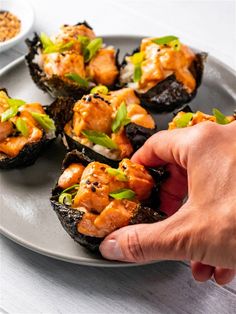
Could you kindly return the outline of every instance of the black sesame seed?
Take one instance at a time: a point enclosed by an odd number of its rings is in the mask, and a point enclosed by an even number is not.
[[[89,179],[86,181],[86,184],[90,184],[91,183]]]
[[[20,116],[20,112],[18,111],[16,115],[17,116],[19,117]]]
[[[91,186],[91,190],[92,192],[96,192],[96,188],[93,186]]]
[[[127,168],[124,164],[122,167],[123,169],[127,169]]]
[[[90,95],[88,96],[84,99],[88,102],[89,102],[93,99],[92,98]]]
[[[96,181],[94,182],[93,183],[94,186],[98,186],[99,183]]]

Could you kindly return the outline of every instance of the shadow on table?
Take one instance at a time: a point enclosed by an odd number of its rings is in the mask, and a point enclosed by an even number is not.
[[[145,313],[152,313],[158,310],[167,313],[180,313],[184,312],[192,313],[192,309],[198,309],[193,313],[202,313],[202,309],[206,309],[208,299],[211,307],[210,299],[216,293],[224,294],[224,290],[217,287],[212,281],[204,284],[198,284],[192,279],[189,268],[183,263],[167,261],[149,265],[130,268],[99,268],[82,266],[68,263],[46,257],[28,250],[18,245],[3,237],[3,245],[6,246],[13,259],[20,259],[25,266],[26,270],[32,273],[32,277],[40,276],[45,283],[46,287],[50,281],[56,287],[75,296],[88,298],[92,297],[95,300],[104,300],[101,302],[114,302],[120,306],[128,306],[129,309],[132,303],[140,308],[141,313],[143,308]],[[222,313],[228,313],[226,304]],[[214,306],[218,307],[218,303]]]

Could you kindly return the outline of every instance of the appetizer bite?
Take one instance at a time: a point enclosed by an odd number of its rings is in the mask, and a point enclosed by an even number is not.
[[[140,147],[144,144],[148,137],[155,133],[155,123],[151,115],[140,105],[140,101],[131,88],[126,88],[115,91],[109,92],[106,86],[97,86],[87,95],[76,101],[72,98],[58,98],[50,107],[51,114],[55,121],[57,128],[62,135],[64,144],[71,150],[76,149],[83,151],[92,158],[96,159],[97,154],[106,163],[108,158],[114,160],[120,160],[124,158],[129,157]]]
[[[32,78],[39,88],[49,93],[54,96],[61,96],[70,95],[80,97],[87,92],[94,86],[98,84],[113,86],[118,76],[117,59],[117,53],[113,46],[106,46],[103,42],[102,38],[96,37],[91,27],[85,22],[73,26],[67,25],[62,26],[57,36],[49,38],[46,34],[42,33],[39,37],[36,33],[32,40],[27,39],[26,41],[29,51],[26,59]]]
[[[236,120],[236,112],[234,115],[226,116],[221,112],[217,109],[215,108],[211,111],[213,111],[213,115],[206,114],[200,111],[195,112],[197,113],[182,111],[178,112],[171,122],[167,125],[169,125],[168,129],[170,130],[178,128],[181,128],[193,126],[199,123],[207,121],[215,122],[219,124],[227,124],[232,122]]]
[[[54,121],[47,115],[43,106],[39,103],[26,103],[25,101],[17,99],[13,99],[9,97],[6,90],[2,89],[0,91],[0,168],[4,169],[22,166],[28,166],[34,163],[40,153],[48,142],[55,138],[55,128]]]
[[[201,83],[203,73],[204,61],[206,58],[206,53],[195,53],[188,47],[180,42],[178,38],[174,36],[167,36],[158,38],[144,38],[141,42],[140,47],[134,51],[133,55],[126,55],[123,62],[120,72],[120,82],[121,86],[126,86],[131,87],[139,94],[142,104],[150,107],[155,111],[159,112],[170,111],[190,101],[196,95],[197,89]]]
[[[159,206],[158,190],[161,183],[165,176],[165,171],[161,168],[157,170],[148,171],[141,165],[132,162],[128,159],[122,159],[117,170],[106,164],[93,160],[75,150],[67,154],[63,164],[62,173],[55,188],[52,193],[51,204],[64,228],[75,241],[93,251],[97,250],[103,238],[115,230],[130,224],[143,223],[152,223],[164,219],[165,215],[158,210]]]

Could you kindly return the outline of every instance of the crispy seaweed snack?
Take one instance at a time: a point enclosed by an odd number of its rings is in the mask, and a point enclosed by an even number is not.
[[[27,103],[21,100],[10,98],[5,90],[1,88],[0,93],[0,168],[4,169],[29,166],[34,163],[40,153],[51,140],[55,138],[55,126],[53,121],[46,113],[41,104],[37,103]]]
[[[50,38],[43,32],[40,37],[36,34],[32,40],[27,39],[26,43],[29,49],[26,59],[32,78],[39,88],[49,93],[53,96],[62,96],[71,95],[80,97],[97,84],[103,84],[109,86],[113,86],[118,76],[117,60],[118,54],[112,46],[104,46],[102,38],[96,37],[91,27],[86,22],[80,23],[73,26],[65,25],[62,26],[57,36]]]
[[[123,61],[120,73],[120,82],[121,86],[125,86],[132,87],[139,94],[142,104],[153,109],[154,111],[158,112],[171,111],[190,101],[196,95],[197,89],[201,83],[203,73],[204,61],[207,58],[205,53],[195,53],[188,47],[180,43],[178,38],[174,36],[167,36],[159,38],[144,38],[141,43],[140,47],[134,51],[132,55],[126,55]]]
[[[156,130],[154,121],[151,115],[141,106],[139,100],[131,88],[125,88],[117,91],[109,92],[105,86],[98,86],[93,89],[90,94],[84,96],[78,101],[72,98],[58,98],[50,107],[51,114],[55,121],[57,128],[62,134],[64,143],[70,150],[75,149],[82,151],[93,159],[99,158],[100,161],[109,162],[107,159],[118,160],[132,156],[133,152],[143,145],[147,138],[154,134]]]
[[[233,114],[235,115],[227,116],[226,116],[216,108],[213,109],[213,115],[209,115],[204,113],[200,111],[198,111],[195,113],[191,112],[191,108],[186,108],[186,110],[184,109],[181,111],[179,111],[170,123],[168,129],[170,130],[178,128],[190,127],[202,122],[209,121],[214,122],[220,124],[227,124],[232,122],[236,120],[236,113]]]
[[[166,174],[163,168],[156,170],[148,171],[141,165],[133,163],[128,159],[122,159],[117,170],[106,164],[93,160],[75,150],[67,154],[63,164],[62,173],[55,188],[52,193],[51,204],[64,228],[75,241],[91,250],[96,251],[103,238],[115,230],[130,224],[157,222],[165,218],[164,214],[158,210],[159,206],[158,189]]]

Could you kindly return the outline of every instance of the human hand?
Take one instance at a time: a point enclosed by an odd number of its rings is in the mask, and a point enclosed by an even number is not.
[[[143,224],[125,227],[114,232],[105,238],[100,247],[100,251],[105,258],[131,262],[144,262],[167,259],[172,260],[191,260],[192,273],[196,280],[204,281],[214,276],[216,281],[220,284],[224,284],[232,280],[235,274],[236,264],[236,121],[224,126],[209,122],[205,122],[190,128],[159,132],[150,138],[140,150],[131,159],[146,166],[154,166],[166,165],[171,177],[163,184],[161,192],[161,210],[172,216],[163,221],[152,224]],[[188,201],[182,206],[182,201],[188,190]]]

